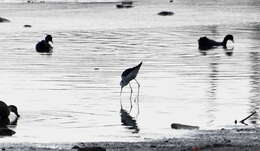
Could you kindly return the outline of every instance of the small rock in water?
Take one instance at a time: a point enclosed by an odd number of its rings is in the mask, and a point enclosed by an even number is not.
[[[185,124],[172,123],[171,126],[172,129],[190,129],[188,130],[195,129],[199,129],[199,127],[197,126],[183,125]]]
[[[174,13],[170,11],[162,11],[158,13],[158,15],[163,16],[172,16]]]
[[[106,151],[106,149],[102,147],[80,147],[76,145],[75,146],[74,145],[72,149],[77,149],[79,151]]]
[[[5,18],[0,17],[0,22],[9,22],[11,21]]]
[[[23,26],[26,28],[31,28],[32,26],[27,24]]]
[[[95,68],[93,69],[95,70],[99,70],[99,68],[97,67]]]

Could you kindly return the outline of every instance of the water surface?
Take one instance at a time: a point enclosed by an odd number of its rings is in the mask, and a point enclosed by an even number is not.
[[[16,131],[15,136],[0,138],[0,142],[67,142],[90,141],[133,141],[148,140],[182,135],[183,131],[172,130],[169,125],[174,122],[199,126],[203,129],[235,128],[234,121],[242,119],[254,111],[259,111],[260,87],[260,52],[260,25],[259,21],[260,1],[243,1],[219,0],[211,2],[204,0],[199,2],[191,0],[185,1],[176,1],[172,6],[166,1],[155,0],[151,1],[136,1],[135,7],[130,9],[116,9],[114,3],[35,3],[31,4],[23,3],[1,3],[0,13],[2,17],[9,18],[12,22],[1,24],[0,39],[0,59],[1,99],[10,104],[17,104],[21,116],[17,126],[12,128]],[[137,79],[141,85],[139,100],[139,106],[135,103],[129,115],[130,105],[129,100],[130,90],[128,86],[124,88],[122,98],[123,110],[120,105],[120,76],[124,69],[137,65],[140,61],[144,61]],[[226,34],[233,34],[235,38],[235,43],[232,56],[228,56],[222,48],[218,48],[205,53],[198,50],[197,39],[205,35],[220,42]],[[35,44],[42,39],[47,33],[53,35],[54,51],[53,55],[41,55],[35,52]],[[163,10],[170,10],[175,12],[175,16],[161,17],[156,14]],[[249,126],[259,126],[259,115],[257,114],[248,121]],[[132,85],[134,89],[133,100],[137,94],[137,86],[133,80]],[[30,24],[33,28],[24,28],[23,24]]]

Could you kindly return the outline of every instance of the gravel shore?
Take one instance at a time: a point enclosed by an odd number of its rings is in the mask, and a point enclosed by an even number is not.
[[[191,133],[193,133],[190,137],[180,138],[174,138],[161,140],[138,142],[90,142],[74,144],[45,144],[23,143],[1,143],[0,146],[1,150],[12,151],[68,151],[104,151],[102,150],[111,151],[173,151],[260,151],[260,128],[251,128],[249,129],[234,129],[228,130],[224,129],[218,130],[196,130]]]

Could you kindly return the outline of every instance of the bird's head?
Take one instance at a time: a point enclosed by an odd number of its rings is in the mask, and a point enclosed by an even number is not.
[[[224,38],[223,42],[222,43],[223,47],[226,48],[227,48],[227,44],[228,40],[231,40],[234,44],[234,40],[233,35],[226,35]]]
[[[224,39],[224,41],[232,40],[230,41],[234,42],[234,38],[233,35],[226,35]]]
[[[53,44],[52,37],[51,35],[47,35],[45,38],[45,41],[48,42],[52,42]]]
[[[128,84],[123,80],[122,79],[120,83],[121,89]]]
[[[10,112],[12,112],[18,117],[20,117],[19,113],[18,115],[18,110],[16,106],[14,105],[9,105],[8,107]]]

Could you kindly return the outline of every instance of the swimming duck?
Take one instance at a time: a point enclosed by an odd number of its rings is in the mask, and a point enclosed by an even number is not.
[[[222,42],[218,42],[214,40],[212,40],[206,37],[203,37],[199,38],[198,42],[199,46],[199,49],[204,50],[210,49],[215,47],[222,46],[226,49],[227,48],[226,44],[227,46],[227,41],[230,40],[233,42],[234,42],[234,39],[232,35],[226,35],[223,40]]]
[[[10,105],[8,106],[5,102],[1,101],[0,102],[0,120],[7,119],[9,118],[7,117],[11,114],[9,113],[12,112],[18,117],[20,117],[20,115],[18,113],[17,107],[14,105]]]
[[[53,44],[52,37],[51,35],[47,35],[45,38],[45,40],[43,40],[37,43],[36,46],[36,51],[42,53],[51,53],[53,48],[50,44],[49,42],[52,42]]]

